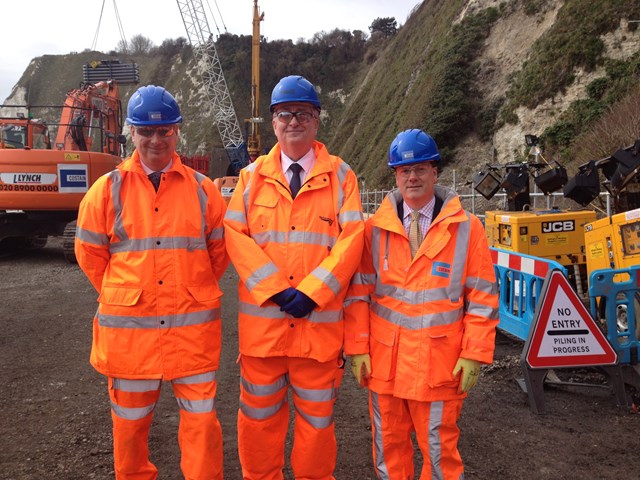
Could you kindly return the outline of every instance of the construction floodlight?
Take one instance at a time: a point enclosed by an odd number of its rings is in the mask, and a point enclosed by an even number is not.
[[[592,161],[587,164],[580,167],[578,172],[574,177],[569,180],[563,188],[563,193],[565,197],[575,201],[580,205],[585,206],[592,202],[600,194],[600,183],[598,174],[598,170],[595,165],[595,161]]]
[[[616,168],[610,179],[611,186],[614,192],[621,192],[633,177],[637,174],[640,167],[640,153],[630,149],[620,149],[612,155],[612,157],[616,164]]]
[[[539,189],[546,194],[552,193],[562,188],[568,181],[568,177],[566,169],[562,165],[556,164],[559,166],[550,168],[542,173],[537,174],[534,178],[534,182]]]
[[[473,177],[473,181],[474,189],[484,197],[485,199],[490,200],[500,188],[502,178],[493,170],[489,167],[486,169],[481,171]]]
[[[507,166],[507,172],[502,180],[501,187],[504,188],[508,196],[515,196],[528,190],[529,182],[529,176],[528,171],[525,165],[518,165],[516,166]]]

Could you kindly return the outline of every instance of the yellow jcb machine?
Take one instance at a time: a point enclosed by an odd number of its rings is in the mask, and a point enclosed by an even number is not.
[[[592,271],[604,269],[623,269],[640,264],[640,139],[634,145],[619,150],[609,157],[584,164],[573,178],[567,179],[566,170],[558,164],[552,166],[542,157],[537,137],[528,135],[526,139],[531,154],[544,162],[515,163],[504,166],[490,165],[474,177],[474,188],[489,200],[501,187],[507,192],[508,209],[503,211],[487,211],[485,222],[486,233],[490,246],[555,261],[567,268],[570,281],[584,302],[588,301],[588,281]],[[529,172],[533,170],[535,184],[546,194],[562,188],[564,196],[578,203],[583,209],[572,210],[550,209],[529,209]],[[608,215],[598,219],[597,211],[585,208],[599,197],[602,184],[610,195],[610,209],[599,208]],[[618,330],[627,329],[626,311],[618,311]],[[636,315],[640,310],[640,300],[636,294]],[[599,306],[601,318],[605,316],[602,302]],[[500,167],[507,171],[503,177],[498,174]],[[600,170],[606,179],[601,183],[599,174]]]
[[[614,214],[585,225],[585,243],[588,274],[596,270],[611,269],[618,270],[640,265],[640,174],[640,139],[633,146],[619,150],[610,157],[596,162],[596,166],[604,173],[606,179],[604,185],[611,194]],[[628,332],[627,303],[618,301],[616,308],[616,320],[618,332]],[[635,338],[640,339],[640,293],[636,292],[634,298],[635,323],[636,327]],[[598,306],[600,318],[605,318],[605,302],[599,301]],[[613,280],[623,282],[629,280],[627,275],[616,275]]]
[[[596,220],[596,212],[592,210],[568,210],[551,209],[547,210],[533,210],[517,212],[491,211],[486,211],[485,227],[489,244],[494,247],[555,261],[567,268],[570,280],[582,298],[585,294],[587,277],[587,261],[585,251],[585,243],[584,226]]]
[[[565,168],[557,163],[551,164],[543,158],[538,138],[532,135],[526,135],[526,141],[532,160],[522,163],[512,163],[505,165],[489,165],[474,177],[474,189],[490,200],[498,190],[504,189],[507,195],[507,210],[486,210],[485,229],[489,245],[493,247],[555,261],[567,268],[570,281],[581,297],[586,297],[587,281],[587,271],[584,234],[584,226],[596,220],[596,211],[587,209],[568,210],[555,207],[540,209],[531,208],[529,177],[533,173],[536,186],[545,194],[549,194],[566,186],[571,188]],[[500,170],[506,171],[502,176]]]
[[[610,268],[614,269],[625,268],[632,266],[640,265],[640,208],[600,219],[585,225],[585,241],[589,273],[594,270]]]

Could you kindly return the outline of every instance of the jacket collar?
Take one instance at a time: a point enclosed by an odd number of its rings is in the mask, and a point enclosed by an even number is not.
[[[137,149],[135,149],[131,156],[119,165],[117,168],[124,172],[129,172],[138,173],[146,176],[147,175],[141,163]],[[176,172],[181,175],[187,177],[186,170],[178,154],[174,152],[171,166],[167,172]]]
[[[406,236],[406,232],[401,220],[398,215],[398,205],[402,205],[403,200],[399,189],[393,189],[385,198],[383,202],[374,215],[370,218],[369,222],[374,226]],[[436,185],[435,190],[436,201],[440,200],[442,203],[442,208],[435,218],[432,219],[432,227],[441,222],[451,223],[463,221],[466,217],[458,196],[453,190],[447,187]]]
[[[269,153],[256,162],[257,163],[255,173],[278,180],[281,184],[288,184],[282,170],[281,161],[281,148],[278,142]],[[331,171],[331,166],[330,157],[325,145],[318,141],[314,141],[313,146],[315,157],[315,162],[311,172],[308,173],[306,178],[307,180],[314,176]]]

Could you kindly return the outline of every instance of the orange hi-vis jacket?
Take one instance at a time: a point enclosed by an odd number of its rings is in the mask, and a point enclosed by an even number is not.
[[[483,227],[479,219],[463,210],[458,197],[451,189],[436,185],[434,194],[443,201],[442,210],[432,222],[415,257],[411,258],[408,236],[398,214],[398,202],[402,203],[402,196],[396,189],[387,196],[378,210],[366,223],[364,255],[358,271],[354,276],[345,303],[345,321],[357,318],[369,318],[369,328],[352,334],[357,338],[364,339],[354,353],[371,353],[372,369],[368,387],[375,392],[418,401],[438,401],[465,397],[457,392],[459,377],[454,378],[452,372],[459,357],[490,364],[493,358],[498,301],[494,270]]]
[[[227,249],[239,275],[239,346],[241,354],[258,357],[284,356],[310,358],[323,362],[337,358],[343,346],[343,301],[349,282],[359,263],[364,243],[364,225],[356,176],[349,166],[338,157],[330,155],[323,144],[316,141],[313,146],[316,160],[296,198],[292,199],[288,182],[281,168],[281,152],[279,143],[269,152],[241,171],[239,180],[228,207],[224,223]],[[308,317],[296,319],[286,314],[269,298],[289,287],[295,287],[315,301],[317,306]]]
[[[174,154],[172,167],[166,172],[157,193],[143,170],[137,150],[113,171],[101,177],[90,189],[81,203],[78,219],[75,250],[79,264],[99,294],[99,307],[93,323],[93,343],[90,362],[98,371],[110,377],[137,379],[161,378],[168,380],[217,370],[221,344],[221,292],[218,283],[229,262],[224,243],[223,221],[226,204],[210,179],[182,164],[178,155]]]

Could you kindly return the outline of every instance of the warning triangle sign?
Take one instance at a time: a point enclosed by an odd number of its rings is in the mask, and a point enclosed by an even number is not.
[[[537,307],[532,328],[526,346],[526,361],[531,368],[575,367],[582,366],[611,365],[617,363],[617,354],[601,331],[564,275],[558,270],[554,270],[548,274],[541,292],[541,302]]]

